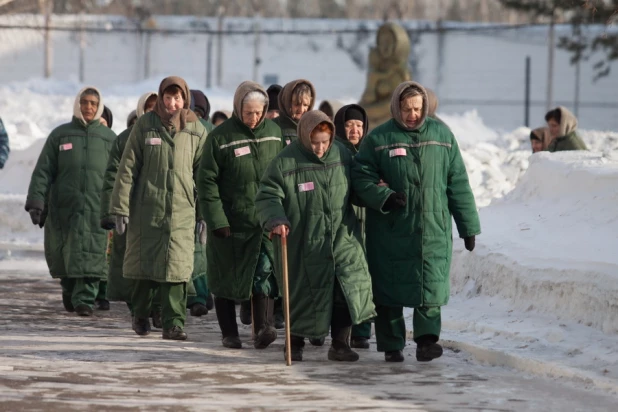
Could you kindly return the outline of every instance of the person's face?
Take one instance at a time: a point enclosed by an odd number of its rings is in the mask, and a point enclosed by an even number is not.
[[[146,101],[144,107],[144,113],[147,113],[153,111],[155,107],[157,98],[153,95],[154,96],[150,96]]]
[[[184,107],[184,100],[181,93],[177,92],[176,94],[164,94],[163,99],[164,104],[166,109],[169,114],[173,114]]]
[[[363,136],[363,122],[359,120],[349,120],[345,122],[344,127],[346,133],[346,137],[348,141],[354,145],[358,144]]]
[[[96,96],[92,95],[85,95],[80,98],[80,110],[85,122],[89,122],[93,120],[95,116],[98,109],[99,100]]]
[[[555,119],[551,118],[547,123],[549,128],[550,136],[553,138],[559,137],[560,129],[560,125]]]
[[[300,102],[293,102],[291,109],[291,116],[293,120],[297,121],[301,118],[304,113],[308,111],[311,102],[311,98],[305,94],[300,100]]]
[[[411,96],[407,98],[400,104],[400,108],[403,121],[408,128],[416,128],[420,121],[422,116],[423,104],[423,99],[421,95]]]
[[[532,152],[535,153],[539,152],[543,150],[543,146],[541,141],[537,139],[531,139]]]
[[[266,115],[266,118],[271,120],[279,117],[280,115],[279,110],[269,110]]]
[[[242,105],[242,119],[243,123],[249,127],[250,129],[254,129],[258,125],[263,114],[264,109],[264,105],[261,101],[253,100],[247,102]]]
[[[322,158],[330,146],[331,136],[330,132],[319,132],[314,134],[311,138],[311,146],[313,151],[318,158]]]

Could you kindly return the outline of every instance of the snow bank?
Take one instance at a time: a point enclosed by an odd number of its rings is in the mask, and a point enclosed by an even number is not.
[[[516,188],[503,199],[480,211],[483,232],[474,253],[463,252],[457,241],[453,260],[452,279],[453,294],[462,294],[469,298],[480,295],[499,296],[519,310],[549,313],[561,319],[570,319],[612,334],[618,333],[618,262],[616,230],[618,226],[618,160],[597,153],[581,152],[543,153],[530,157],[530,167]]]

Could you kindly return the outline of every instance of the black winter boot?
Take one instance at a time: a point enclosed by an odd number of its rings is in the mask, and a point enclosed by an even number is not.
[[[247,301],[242,301],[240,305],[240,319],[242,324],[247,325],[251,325],[252,323],[252,305],[251,300],[245,300]]]
[[[141,336],[145,336],[149,334],[151,330],[149,318],[139,318],[134,316],[132,319],[132,327],[136,334]]]
[[[96,300],[96,302],[95,302],[97,310],[104,311],[109,311],[110,309],[110,303],[109,301],[105,299],[100,299],[102,300]]]
[[[251,299],[254,324],[254,347],[257,349],[264,349],[270,345],[277,337],[277,330],[272,326],[274,306],[274,300],[263,294],[256,294]]]
[[[388,362],[403,362],[404,358],[403,351],[399,350],[394,350],[396,351],[386,351],[385,354],[385,361]]]
[[[242,343],[239,338],[238,329],[236,318],[235,301],[227,299],[215,297],[214,302],[216,312],[219,325],[223,336],[222,343],[226,348],[238,349],[242,348]]]
[[[324,345],[325,341],[325,337],[321,337],[323,338],[313,338],[309,339],[309,341],[311,345],[320,347]]]
[[[163,339],[174,340],[185,340],[187,339],[187,335],[184,331],[180,326],[173,326],[171,329],[167,330],[168,329],[163,329],[162,336]]]
[[[359,355],[351,349],[348,343],[351,330],[351,326],[343,327],[338,327],[331,324],[331,329],[332,343],[328,353],[328,359],[332,361],[338,361],[353,362],[359,360]]]
[[[351,347],[354,348],[365,349],[369,349],[370,347],[369,339],[365,337],[352,337],[351,340]]]
[[[303,360],[303,349],[305,345],[304,338],[292,335],[291,338],[291,360],[294,362],[299,362]],[[284,346],[284,360],[286,358],[287,342]]]
[[[63,305],[66,311],[69,312],[73,312],[76,310],[75,309],[72,303],[71,296],[72,295],[68,295],[62,294],[62,299]]]
[[[209,292],[207,297],[206,300],[206,306],[209,311],[213,309],[214,308],[214,304],[213,295]]]
[[[209,311],[206,305],[205,305],[201,303],[194,303],[190,308],[190,315],[195,317],[199,317],[205,315],[207,315]]]
[[[434,359],[441,357],[443,353],[443,347],[437,343],[438,339],[438,336],[432,335],[424,335],[415,339],[416,344],[417,342],[416,357],[417,361],[422,362],[428,362]]]
[[[158,309],[157,311],[153,311],[151,312],[152,326],[157,329],[162,329],[162,322],[161,313]]]
[[[92,316],[93,314],[93,309],[89,306],[85,304],[80,304],[75,307],[75,311],[77,315],[82,316]]]

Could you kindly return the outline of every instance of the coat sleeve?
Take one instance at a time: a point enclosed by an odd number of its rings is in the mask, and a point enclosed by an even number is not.
[[[110,215],[129,216],[131,191],[139,176],[143,163],[144,140],[139,122],[132,129],[121,158],[113,187],[110,211]]]
[[[112,146],[108,160],[107,166],[104,175],[101,197],[101,207],[100,218],[103,219],[110,216],[110,210],[112,194],[116,176],[122,155],[120,144],[120,138],[116,138]]]
[[[196,222],[203,220],[199,199],[197,193],[197,186],[199,179],[199,172],[203,150],[206,140],[207,140],[208,130],[206,126],[204,126],[204,132],[201,136],[198,144],[194,158],[193,167],[193,176],[196,187],[195,199],[196,201]]]
[[[31,209],[37,209],[44,210],[49,190],[52,184],[55,180],[58,172],[58,141],[53,133],[52,133],[45,142],[35,167],[33,171],[28,191],[25,208],[28,212]]]
[[[204,144],[199,166],[197,185],[199,206],[201,210],[201,215],[207,224],[208,230],[213,231],[222,228],[231,226],[230,225],[224,211],[220,195],[218,184],[219,179],[221,158],[216,136],[209,136]]]
[[[458,145],[457,141],[451,132],[451,145],[450,158],[447,179],[447,188],[448,208],[454,219],[458,230],[459,236],[463,238],[477,235],[481,233],[479,217],[473,193],[469,183],[468,175]]]
[[[1,119],[0,120],[0,169],[2,169],[7,161],[10,152],[9,139],[8,134],[5,128]]]
[[[380,180],[380,171],[375,148],[375,135],[369,135],[363,141],[352,165],[351,173],[353,190],[358,199],[355,203],[386,213],[382,209],[387,199],[394,191],[387,187],[381,187],[377,185]]]
[[[272,231],[276,226],[285,225],[291,229],[291,225],[285,213],[283,202],[285,198],[284,183],[283,175],[279,158],[275,158],[270,164],[262,177],[256,197],[256,210],[262,226],[268,232]]]

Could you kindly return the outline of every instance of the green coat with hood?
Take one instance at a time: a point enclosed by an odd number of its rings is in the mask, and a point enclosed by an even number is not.
[[[254,275],[257,267],[262,244],[266,245],[266,250],[272,261],[272,244],[267,235],[261,228],[255,209],[255,199],[260,179],[269,163],[282,149],[283,145],[280,128],[265,117],[268,100],[266,92],[256,83],[248,81],[242,83],[236,90],[234,98],[234,111],[231,117],[213,130],[204,148],[199,174],[198,187],[198,197],[202,215],[206,222],[210,233],[207,244],[208,287],[215,296],[228,299],[245,300],[251,296]],[[258,91],[266,97],[266,102],[260,123],[252,130],[241,121],[243,98],[253,91]],[[211,232],[229,226],[232,235],[227,238],[217,238]]]
[[[299,139],[288,146],[273,160],[262,179],[256,201],[261,223],[267,232],[279,225],[286,225],[290,230],[288,238],[288,261],[290,298],[291,334],[299,336],[319,338],[328,335],[332,312],[335,282],[339,282],[349,308],[352,324],[358,324],[375,317],[370,278],[363,248],[361,232],[351,205],[352,191],[350,171],[354,156],[340,143],[331,139],[331,146],[320,159],[311,151],[310,134],[317,125],[323,122],[331,123],[328,115],[316,110],[303,115],[298,128]],[[280,255],[280,242],[276,241],[277,251]],[[281,274],[277,270],[278,281],[282,283]]]
[[[285,146],[298,139],[297,130],[298,122],[291,117],[291,109],[294,89],[299,85],[304,84],[308,85],[311,90],[312,98],[308,110],[309,111],[313,110],[316,97],[316,90],[312,83],[304,79],[299,79],[288,83],[283,87],[278,96],[278,102],[280,115],[273,120],[281,129],[281,131]]]
[[[548,146],[548,152],[583,150],[589,150],[576,131],[577,127],[577,119],[569,110],[561,106],[557,108],[561,113],[560,128],[559,137],[554,138]]]
[[[188,88],[182,79],[172,77],[164,80],[160,88],[155,111],[147,113],[138,119],[131,132],[121,159],[114,185],[110,214],[129,217],[123,273],[125,278],[177,283],[190,281],[193,269],[196,215],[195,202],[195,183],[201,155],[207,132],[194,113],[189,110],[190,98],[186,98],[183,111],[186,115],[186,123],[176,130],[164,124],[160,115],[164,108],[162,100],[163,90],[171,84],[176,84],[183,90],[185,96],[190,96]]]
[[[48,213],[45,223],[45,254],[51,275],[55,278],[94,278],[105,279],[107,275],[106,248],[108,232],[100,228],[100,199],[105,170],[109,154],[116,136],[108,127],[101,125],[100,120],[104,105],[100,92],[94,87],[86,87],[79,92],[75,100],[72,121],[53,130],[45,143],[33,172],[26,202],[26,210],[33,208],[44,210],[46,203]],[[81,94],[88,89],[96,90],[99,94],[99,105],[93,121],[86,123],[81,113],[79,103]]]
[[[131,281],[123,277],[123,265],[126,248],[126,232],[120,235],[115,231],[112,231],[111,252],[109,263],[107,294],[107,299],[111,301],[121,301],[130,302],[133,289]],[[112,147],[109,157],[105,173],[101,197],[101,219],[114,219],[110,211],[112,193],[118,168],[127,142],[133,127],[133,125],[119,134]],[[144,115],[144,106],[149,97],[153,95],[156,96],[156,92],[149,92],[139,97],[136,113],[138,119]]]
[[[452,252],[452,215],[462,238],[478,235],[480,231],[479,219],[473,195],[457,141],[449,129],[443,123],[427,117],[427,95],[420,83],[404,82],[394,92],[391,104],[392,119],[375,128],[362,142],[352,174],[354,189],[367,206],[366,244],[368,261],[373,283],[374,302],[378,305],[416,307],[433,307],[445,305],[448,301],[450,292],[449,275]],[[400,113],[399,102],[401,94],[410,86],[417,88],[422,94],[424,103],[422,117],[415,128],[411,129],[406,126]],[[407,198],[407,205],[399,210],[387,212],[382,207],[393,192],[404,192]],[[390,187],[380,187],[375,184],[382,178]]]
[[[365,109],[356,104],[350,104],[340,108],[335,115],[334,120],[336,139],[340,142],[354,155],[357,153],[363,138],[367,135],[369,122]],[[345,122],[345,114],[349,108],[356,108],[363,116],[363,134],[359,143],[355,145],[346,139]],[[354,206],[354,211],[361,229],[361,232],[363,236],[363,241],[365,238],[365,233],[366,211],[364,207]]]

